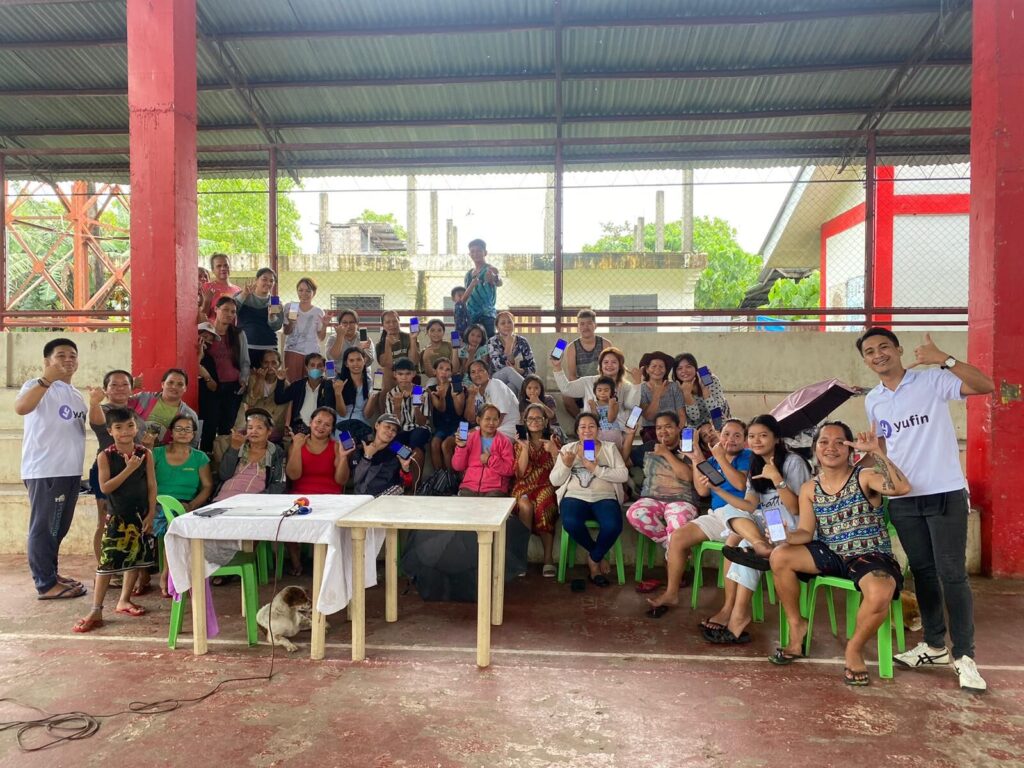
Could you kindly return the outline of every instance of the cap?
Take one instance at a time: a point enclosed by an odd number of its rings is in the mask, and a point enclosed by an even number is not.
[[[385,413],[378,417],[375,423],[378,424],[385,424],[383,423],[391,424],[400,429],[401,427],[401,421],[394,415]]]
[[[211,334],[218,340],[222,337],[216,331],[214,326],[211,322],[207,321],[208,322],[199,323],[197,326],[197,332],[207,332]]]
[[[416,365],[408,358],[401,358],[395,362],[392,369],[395,371],[403,370],[412,371],[416,371]]]

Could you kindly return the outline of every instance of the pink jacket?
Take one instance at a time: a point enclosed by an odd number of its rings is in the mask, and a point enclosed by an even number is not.
[[[453,467],[456,471],[465,473],[460,487],[481,493],[496,491],[508,492],[510,478],[514,475],[515,460],[513,444],[509,438],[500,432],[494,436],[489,460],[486,467],[479,462],[482,448],[480,431],[477,427],[470,433],[465,447],[457,447],[452,460]]]

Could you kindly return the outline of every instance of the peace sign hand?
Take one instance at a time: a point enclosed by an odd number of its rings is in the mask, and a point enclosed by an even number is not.
[[[942,365],[949,356],[948,354],[940,350],[931,338],[930,333],[925,333],[924,339],[924,343],[914,349],[915,361],[906,367],[913,368],[922,365]]]
[[[876,454],[881,453],[881,446],[879,437],[877,434],[876,424],[872,421],[870,431],[858,432],[854,442],[843,440],[843,444],[862,454]]]
[[[761,473],[751,478],[752,479],[766,479],[773,483],[776,486],[783,481],[782,475],[774,464],[774,458],[770,456]]]

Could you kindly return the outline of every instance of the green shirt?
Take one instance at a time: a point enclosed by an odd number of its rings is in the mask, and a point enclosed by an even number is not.
[[[190,455],[183,464],[175,466],[168,464],[166,457],[166,447],[162,446],[153,449],[154,466],[158,494],[167,495],[184,502],[191,501],[198,493],[201,486],[200,469],[209,464],[209,457],[202,451],[195,449],[190,449]]]

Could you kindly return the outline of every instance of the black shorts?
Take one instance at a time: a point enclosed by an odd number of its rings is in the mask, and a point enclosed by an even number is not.
[[[860,592],[860,580],[870,572],[881,571],[892,577],[896,583],[893,599],[897,599],[903,587],[903,574],[899,563],[892,555],[880,552],[871,552],[846,558],[841,557],[834,552],[823,542],[815,540],[805,545],[821,575],[850,579]]]
[[[408,430],[400,431],[397,436],[397,441],[404,445],[414,449],[424,449],[429,443],[431,439],[431,433],[428,428],[418,426]]]

